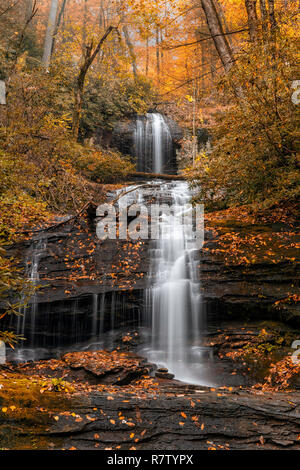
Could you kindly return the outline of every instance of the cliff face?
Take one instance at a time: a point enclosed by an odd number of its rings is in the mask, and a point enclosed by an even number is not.
[[[136,122],[136,118],[135,117],[120,121],[117,124],[114,128],[112,133],[111,146],[119,150],[123,154],[130,155],[135,158],[134,139],[134,134]]]
[[[100,329],[98,312],[102,307],[103,331],[126,324],[130,325],[139,319],[142,307],[143,291],[146,285],[146,275],[148,268],[148,259],[147,246],[139,241],[127,243],[121,240],[110,240],[100,241],[96,234],[96,222],[84,213],[80,218],[43,232],[24,243],[11,247],[8,254],[19,260],[28,274],[34,261],[36,247],[41,245],[39,240],[43,240],[43,247],[38,256],[39,289],[32,300],[33,304],[28,308],[23,317],[7,319],[4,326],[25,322],[24,334],[28,338],[34,337],[35,345],[66,345],[87,339]],[[34,324],[32,319],[33,305],[35,310]],[[111,318],[112,310],[114,314],[113,324]]]
[[[42,345],[46,343],[65,345],[86,340],[101,328],[103,332],[122,326],[132,326],[141,322],[144,305],[144,292],[148,285],[149,259],[149,241],[99,240],[96,234],[96,221],[87,213],[78,218],[39,233],[25,243],[11,247],[8,253],[30,269],[39,241],[43,240],[43,248],[38,257],[39,283],[42,287],[34,297],[35,319],[33,324],[30,311],[26,312],[25,319],[18,317],[6,320],[5,327],[25,321],[25,336],[29,338],[33,335],[38,344]],[[300,319],[299,309],[294,301],[280,302],[280,300],[288,299],[297,294],[297,279],[299,272],[295,263],[289,261],[286,257],[293,259],[293,251],[289,252],[284,248],[285,257],[276,256],[276,242],[281,248],[284,244],[283,235],[291,232],[283,232],[280,226],[269,227],[267,232],[265,226],[252,228],[262,237],[264,253],[269,252],[272,246],[272,255],[269,260],[261,253],[249,263],[242,263],[230,243],[224,245],[224,234],[237,236],[238,227],[211,226],[207,222],[205,244],[199,255],[199,275],[202,294],[202,300],[210,318],[225,321],[236,319],[255,320],[281,320],[295,327],[299,327]],[[292,250],[297,238],[292,235],[286,241]],[[99,324],[99,309],[101,309],[102,325]],[[258,249],[254,244],[253,249],[256,253]]]

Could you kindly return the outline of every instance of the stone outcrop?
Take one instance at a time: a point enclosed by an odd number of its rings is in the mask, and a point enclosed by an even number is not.
[[[95,325],[95,304],[103,309],[103,318],[102,331],[109,331],[112,327],[133,326],[139,322],[142,317],[144,292],[148,284],[149,260],[149,241],[99,240],[96,234],[96,223],[92,213],[87,212],[76,219],[72,219],[62,224],[57,224],[45,231],[36,232],[32,239],[9,248],[9,255],[18,259],[30,269],[34,248],[40,240],[44,240],[44,250],[39,256],[39,283],[43,286],[35,296],[34,301],[38,306],[34,327],[36,340],[38,345],[54,344],[52,338],[58,337],[58,346],[85,340],[93,336],[93,331],[99,331],[100,327],[99,323]],[[281,320],[298,328],[300,315],[298,304],[293,302],[277,303],[281,300],[297,294],[297,281],[299,273],[294,254],[297,237],[293,232],[281,225],[255,225],[247,228],[247,233],[258,233],[264,252],[258,253],[255,243],[251,253],[247,255],[251,262],[237,262],[237,256],[230,243],[224,243],[224,234],[236,237],[244,230],[233,221],[231,226],[224,227],[222,219],[218,225],[207,222],[204,248],[199,254],[199,276],[204,305],[211,320],[222,320],[244,319],[250,321],[260,319]],[[29,316],[26,320],[25,336],[30,337],[31,323]],[[264,257],[267,252],[272,253],[268,260]],[[112,321],[112,303],[115,314]],[[285,240],[285,233],[292,234]],[[4,327],[10,327],[9,323],[4,323]]]
[[[110,365],[102,366],[101,351],[89,357],[72,355],[65,356],[62,360],[25,365],[15,369],[7,367],[0,369],[0,444],[2,449],[31,449],[33,440],[36,449],[109,449],[191,450],[288,449],[299,450],[300,393],[270,393],[246,389],[242,390],[236,387],[213,389],[196,386],[189,386],[165,379],[136,378],[118,385],[103,384],[103,377],[110,377],[112,369]],[[140,367],[138,359],[127,355],[118,359],[128,372]],[[69,388],[62,382],[53,381],[54,377],[60,378],[63,371],[63,381],[70,381]],[[58,383],[62,390],[56,389]],[[25,392],[19,393],[23,386]]]

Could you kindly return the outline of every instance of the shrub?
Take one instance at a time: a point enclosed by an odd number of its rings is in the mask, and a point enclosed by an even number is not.
[[[80,166],[84,174],[93,181],[104,184],[109,183],[116,183],[125,180],[127,176],[135,170],[135,165],[131,162],[129,157],[123,156],[119,153],[114,151],[96,151],[98,152],[93,152],[87,157],[80,161]]]

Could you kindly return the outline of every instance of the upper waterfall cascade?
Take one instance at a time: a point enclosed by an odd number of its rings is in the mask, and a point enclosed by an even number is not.
[[[136,126],[134,134],[134,142],[135,152],[137,159],[137,167],[138,171],[158,173],[168,173],[173,165],[173,145],[171,133],[168,125],[164,117],[158,113],[147,113],[146,116],[137,116]]]

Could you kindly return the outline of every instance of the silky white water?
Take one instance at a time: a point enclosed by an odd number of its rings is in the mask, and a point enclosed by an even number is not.
[[[36,318],[38,313],[37,295],[35,291],[32,297],[31,297],[29,305],[20,306],[16,331],[17,335],[23,338],[26,336],[25,333],[26,326],[30,325],[30,337],[26,337],[27,343],[25,344],[33,344],[34,340]],[[47,248],[47,243],[46,239],[41,238],[34,242],[26,260],[26,273],[29,280],[34,287],[38,286],[40,280],[39,269],[40,260]],[[26,354],[26,348],[20,348],[18,351],[18,359],[23,359],[23,354]],[[30,350],[31,359],[34,359],[34,351]],[[25,297],[23,297],[21,303],[25,301]]]
[[[147,113],[146,116],[141,116],[137,118],[134,134],[134,141],[135,153],[137,157],[137,163],[138,171],[162,173],[168,168],[166,168],[170,163],[172,152],[172,137],[168,126],[163,116],[159,113]]]
[[[174,216],[169,216],[168,209],[163,210],[158,224],[160,235],[158,240],[154,241],[150,252],[151,260],[151,269],[149,275],[151,286],[147,292],[146,299],[146,311],[152,322],[151,346],[145,352],[149,360],[169,369],[176,379],[186,382],[207,385],[213,384],[210,372],[211,351],[201,345],[201,334],[205,327],[205,315],[200,290],[200,282],[198,278],[198,251],[194,234],[191,226],[185,222],[184,214],[191,197],[187,183],[183,182],[174,182],[161,185],[158,196],[168,201],[168,205],[175,207]]]

